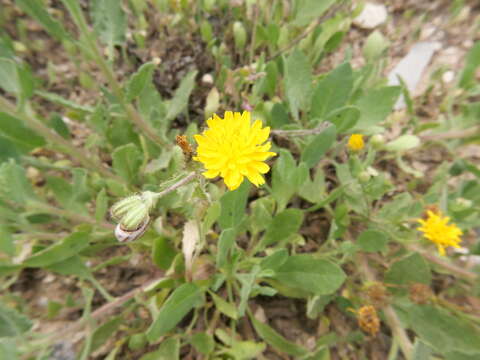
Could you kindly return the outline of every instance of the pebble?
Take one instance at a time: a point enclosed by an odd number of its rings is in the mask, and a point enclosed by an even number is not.
[[[354,25],[364,29],[373,29],[386,22],[387,18],[387,11],[385,5],[368,2],[365,4],[363,9],[359,16],[356,17],[353,21]]]
[[[454,71],[449,70],[451,71],[446,71],[442,76],[442,80],[445,84],[449,83],[453,81],[455,77],[455,75]]]

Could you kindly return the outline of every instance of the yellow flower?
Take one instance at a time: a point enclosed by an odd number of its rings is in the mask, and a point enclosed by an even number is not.
[[[349,139],[348,142],[348,146],[350,150],[354,151],[358,151],[363,149],[364,145],[363,135],[361,134],[352,134]]]
[[[193,136],[198,144],[197,155],[193,159],[202,163],[206,170],[203,174],[206,178],[213,178],[220,175],[229,189],[234,190],[240,186],[245,177],[256,186],[264,184],[265,180],[261,174],[267,173],[270,168],[264,161],[270,157],[275,156],[275,152],[270,152],[271,142],[267,141],[270,133],[270,127],[263,128],[260,119],[251,123],[250,112],[244,111],[243,113],[226,111],[223,119],[215,115],[207,120],[208,128],[202,134]]]
[[[423,233],[424,237],[437,245],[440,255],[445,255],[445,247],[451,246],[458,248],[461,241],[460,236],[464,233],[454,224],[448,224],[450,218],[442,216],[440,212],[436,213],[428,209],[427,214],[427,219],[416,219],[422,226],[417,229]]]

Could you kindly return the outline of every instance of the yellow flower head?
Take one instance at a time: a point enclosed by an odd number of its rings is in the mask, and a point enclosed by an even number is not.
[[[223,119],[215,115],[207,120],[208,129],[201,134],[193,136],[198,144],[197,155],[193,159],[202,163],[206,170],[203,174],[206,178],[213,178],[220,175],[229,189],[234,190],[240,186],[245,177],[256,186],[264,184],[265,180],[261,174],[267,173],[270,168],[264,161],[277,154],[269,151],[272,142],[267,141],[270,133],[270,127],[262,128],[261,120],[255,120],[252,125],[250,112],[246,111],[242,113],[226,111]]]
[[[352,134],[349,139],[348,142],[348,146],[350,150],[355,151],[359,151],[363,149],[364,145],[363,135],[361,134]]]
[[[445,247],[451,246],[458,248],[461,241],[460,236],[464,233],[454,224],[448,224],[450,218],[442,216],[440,212],[437,213],[428,209],[427,214],[427,219],[416,219],[422,226],[417,229],[423,233],[424,237],[437,245],[440,255],[445,255]]]

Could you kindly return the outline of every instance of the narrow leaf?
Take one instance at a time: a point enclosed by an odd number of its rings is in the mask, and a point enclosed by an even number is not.
[[[193,309],[193,307],[201,301],[202,297],[202,290],[193,283],[186,283],[177,288],[170,296],[163,305],[153,323],[148,330],[146,334],[147,337],[150,342],[154,342],[171,330]]]

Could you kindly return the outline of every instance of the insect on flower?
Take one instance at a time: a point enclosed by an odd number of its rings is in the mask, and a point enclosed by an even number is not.
[[[270,168],[264,161],[277,154],[270,151],[271,142],[267,140],[270,133],[270,127],[262,127],[261,120],[255,120],[252,124],[250,112],[246,111],[242,113],[227,111],[222,119],[215,114],[207,120],[208,128],[202,133],[194,136],[198,144],[197,153],[193,160],[201,162],[207,170],[202,174],[207,178],[222,177],[229,190],[235,190],[240,186],[245,177],[256,186],[264,184],[265,180],[262,175],[268,172]]]

